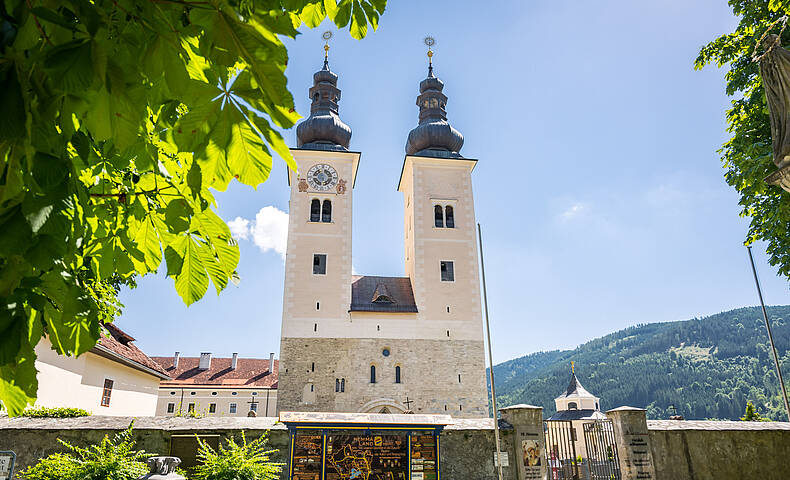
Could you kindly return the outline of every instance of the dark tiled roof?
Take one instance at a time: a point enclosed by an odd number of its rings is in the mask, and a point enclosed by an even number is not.
[[[177,369],[173,367],[174,357],[152,357],[173,379],[161,382],[160,386],[221,386],[230,387],[235,386],[240,387],[277,388],[279,360],[274,360],[273,372],[269,370],[269,359],[237,358],[237,369],[231,369],[231,358],[222,358],[212,357],[209,370],[199,370],[199,357],[180,357]]]
[[[353,276],[351,311],[408,313],[418,313],[415,302],[410,279],[406,277]]]
[[[132,344],[135,339],[113,324],[104,324],[104,326],[111,336],[106,337],[102,336],[98,341],[97,346],[92,351],[97,354],[118,361],[118,360],[140,370],[168,379],[169,375],[160,365],[149,357],[136,346]]]
[[[584,388],[578,380],[574,372],[571,377],[569,385],[565,393],[556,398],[578,397],[595,397]]]
[[[601,412],[591,409],[584,409],[580,410],[572,410],[558,411],[547,420],[562,420],[566,421],[570,420],[591,419],[598,420],[607,418],[607,416]]]

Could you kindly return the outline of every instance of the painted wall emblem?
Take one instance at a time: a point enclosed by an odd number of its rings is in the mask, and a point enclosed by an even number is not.
[[[346,185],[346,180],[342,179],[340,179],[337,184],[336,189],[337,193],[339,194],[343,194],[345,193],[347,188]]]
[[[298,188],[299,192],[306,192],[308,189],[308,184],[305,178],[299,178],[298,184]]]

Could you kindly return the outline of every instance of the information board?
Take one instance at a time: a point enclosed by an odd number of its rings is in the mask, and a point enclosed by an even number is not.
[[[293,463],[292,478],[295,480],[321,480],[322,467],[323,439],[322,435],[304,435],[300,434],[295,437],[294,442],[292,459]]]
[[[12,478],[16,455],[13,451],[0,451],[0,480],[8,480]]]
[[[325,480],[407,480],[409,460],[408,453],[408,435],[374,435],[332,434],[327,436],[325,468]]]

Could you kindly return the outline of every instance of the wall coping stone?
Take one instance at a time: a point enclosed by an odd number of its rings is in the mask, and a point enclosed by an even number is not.
[[[157,430],[180,431],[211,430],[287,430],[286,426],[278,422],[277,417],[212,417],[196,418],[174,417],[134,417],[100,416],[93,415],[85,417],[67,418],[0,417],[0,430],[26,430],[30,429],[45,430],[125,430],[133,420],[135,430]]]
[[[740,421],[713,421],[691,420],[647,420],[648,430],[653,431],[688,430],[725,431],[753,431],[776,430],[790,430],[790,422],[762,422]]]

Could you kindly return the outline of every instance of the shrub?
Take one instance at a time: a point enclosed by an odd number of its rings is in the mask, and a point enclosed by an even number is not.
[[[145,451],[135,450],[135,442],[132,436],[132,423],[126,430],[118,434],[111,440],[106,435],[98,445],[93,445],[86,448],[77,447],[59,439],[59,443],[67,448],[69,452],[53,454],[41,460],[36,464],[19,473],[18,478],[25,480],[134,480],[147,473],[149,469],[142,460],[149,456]]]
[[[242,430],[242,443],[237,444],[233,437],[227,440],[224,448],[221,444],[218,452],[206,443],[198,438],[199,449],[196,457],[200,463],[195,469],[191,478],[199,480],[273,480],[278,478],[283,464],[270,461],[270,455],[278,450],[267,450],[267,439],[265,435],[247,444],[246,436]]]
[[[78,408],[54,407],[55,408],[41,407],[29,407],[23,411],[22,416],[28,417],[45,418],[68,418],[89,416],[92,414],[84,409]]]

